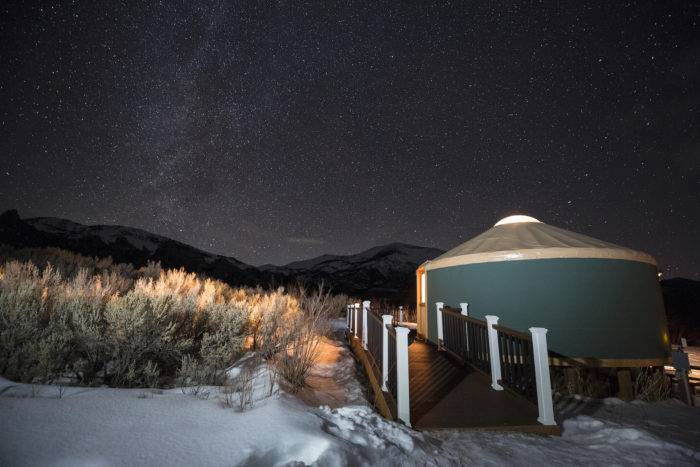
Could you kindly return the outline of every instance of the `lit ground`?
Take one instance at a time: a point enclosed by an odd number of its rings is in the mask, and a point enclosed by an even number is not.
[[[364,403],[363,388],[356,380],[356,367],[348,349],[342,342],[333,338],[325,338],[321,344],[321,352],[318,360],[307,382],[307,387],[296,394],[303,402],[312,407],[327,406],[334,409],[339,407]]]

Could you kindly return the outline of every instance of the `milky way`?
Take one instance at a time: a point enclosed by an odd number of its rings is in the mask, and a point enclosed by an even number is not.
[[[667,276],[700,277],[700,8],[696,2],[625,3],[614,1],[528,4],[465,2],[404,5],[389,3],[303,5],[299,2],[154,3],[147,6],[126,2],[37,3],[3,7],[0,22],[0,209],[17,208],[22,216],[60,216],[84,223],[114,223],[139,227],[254,264],[287,262],[324,253],[350,253],[393,241],[449,248],[486,229],[506,215],[522,211],[548,223],[649,252],[656,257]]]

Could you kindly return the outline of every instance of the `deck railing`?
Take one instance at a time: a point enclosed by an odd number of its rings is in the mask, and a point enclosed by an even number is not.
[[[346,306],[347,330],[348,334],[353,334],[355,329],[354,306],[354,304],[350,304]]]
[[[456,358],[490,375],[492,389],[497,390],[507,389],[537,403],[539,415],[538,421],[545,425],[555,425],[554,418],[546,336],[547,330],[543,328],[529,328],[530,334],[510,329],[498,324],[498,316],[487,315],[483,321],[469,316],[467,303],[460,304],[461,310],[446,307],[441,303],[437,303],[438,321],[438,349],[447,351]],[[368,300],[348,307],[348,335],[361,345],[368,371],[373,373],[382,391],[390,393],[396,406],[395,417],[410,426],[409,381],[409,363],[408,358],[409,328],[391,325],[395,318],[389,314],[379,316],[380,310],[372,309]]]
[[[353,304],[347,305],[348,321],[348,333],[356,337],[361,337],[361,330],[357,328],[361,325],[360,312],[360,303],[355,303]]]
[[[397,306],[373,303],[369,310],[379,316],[387,315],[391,315],[393,324],[406,323],[416,323],[416,313],[414,308],[405,306]]]
[[[348,337],[361,344],[362,352],[365,357],[365,362],[369,364],[367,370],[372,372],[382,391],[390,393],[395,403],[395,411],[394,416],[410,427],[409,381],[408,358],[408,341],[409,329],[405,327],[394,327],[392,324],[394,320],[392,315],[388,314],[379,315],[382,310],[370,307],[370,301],[365,301],[360,304],[351,305],[348,309]]]
[[[382,362],[383,342],[382,344],[383,325],[382,318],[373,312],[369,312],[367,316],[367,349],[370,356],[373,367],[378,378],[381,378],[382,374]]]
[[[536,404],[537,402],[536,380],[534,367],[532,338],[530,334],[524,333],[497,325],[493,327],[497,331],[499,350],[501,361],[501,377],[499,383]]]
[[[460,310],[444,306],[441,311],[443,335],[441,341],[441,345],[452,354],[464,363],[468,363],[485,373],[490,374],[490,362],[487,325],[486,321],[479,320],[468,316],[464,309]]]
[[[409,387],[409,373],[408,342],[409,328],[392,326],[392,315],[382,315],[383,323],[382,348],[383,352],[382,390],[390,393],[395,404],[395,418],[411,427],[410,418]]]
[[[363,311],[361,307],[356,307],[355,312],[358,316],[356,322],[356,326],[357,326],[355,334],[360,340],[361,341],[363,341],[364,332],[363,328],[364,326]]]
[[[437,315],[438,348],[447,351],[455,357],[491,376],[491,385],[494,390],[503,390],[504,386],[515,393],[537,404],[539,414],[538,421],[545,425],[555,425],[553,409],[551,383],[549,371],[549,357],[546,339],[547,330],[543,328],[529,328],[529,334],[498,325],[498,316],[486,315],[484,321],[468,316],[468,304],[460,303],[461,310],[448,307],[441,302],[436,302]]]

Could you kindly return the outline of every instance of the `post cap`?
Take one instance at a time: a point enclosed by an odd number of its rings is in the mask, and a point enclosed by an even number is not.
[[[393,317],[394,316],[385,314],[386,315],[382,315],[383,323],[386,324],[391,324]]]
[[[532,327],[528,330],[533,334],[539,334],[543,335],[547,333],[549,331],[545,328],[539,327]]]

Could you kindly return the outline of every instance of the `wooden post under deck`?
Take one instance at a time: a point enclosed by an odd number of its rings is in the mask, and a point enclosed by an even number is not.
[[[617,369],[617,374],[619,389],[618,397],[623,400],[630,401],[634,399],[634,393],[633,386],[631,378],[631,372],[629,368],[623,369]]]

